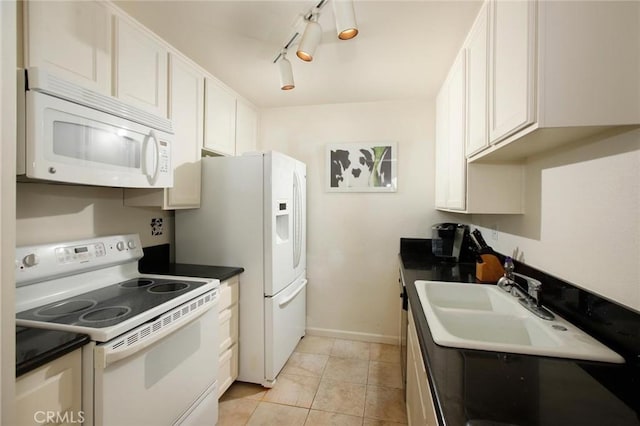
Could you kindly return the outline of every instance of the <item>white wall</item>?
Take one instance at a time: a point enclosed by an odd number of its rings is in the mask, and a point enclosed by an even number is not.
[[[640,312],[640,129],[622,134],[611,132],[528,160],[526,167],[526,214],[520,216],[474,215],[471,222],[480,227],[487,242],[500,252],[513,255],[528,264]],[[491,239],[492,225],[498,225],[498,240]]]
[[[444,220],[447,216],[434,210],[434,106],[431,102],[383,102],[327,105],[269,109],[262,111],[259,138],[261,149],[281,151],[306,163],[308,199],[307,256],[309,287],[307,299],[307,326],[310,333],[395,342],[399,329],[398,255],[400,237],[429,237],[432,223]],[[394,141],[398,143],[398,191],[394,193],[329,193],[325,191],[325,148],[328,143]]]
[[[143,247],[171,242],[173,230],[173,213],[152,208],[136,208],[123,206],[123,189],[114,188],[63,185],[34,183],[18,183],[16,216],[17,220],[17,246],[81,239],[113,234],[139,233]],[[164,235],[151,236],[151,218],[163,218]]]

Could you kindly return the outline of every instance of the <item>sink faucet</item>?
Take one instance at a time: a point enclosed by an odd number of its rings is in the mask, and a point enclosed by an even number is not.
[[[497,286],[514,296],[519,298],[520,304],[539,317],[548,320],[553,320],[555,315],[540,305],[540,296],[542,288],[542,283],[538,280],[520,273],[509,271],[504,273],[506,274],[498,280]],[[527,282],[527,292],[523,291],[513,278],[517,276],[523,279]]]
[[[540,281],[522,274],[513,272],[513,274],[525,280],[528,286],[528,294],[527,294],[519,299],[520,304],[539,317],[546,320],[552,320],[556,317],[550,311],[540,305],[540,296],[542,285]]]
[[[540,297],[542,283],[540,281],[520,273],[513,272],[513,276],[518,276],[526,281],[528,286],[528,298],[529,302],[539,307],[540,306],[539,295]]]

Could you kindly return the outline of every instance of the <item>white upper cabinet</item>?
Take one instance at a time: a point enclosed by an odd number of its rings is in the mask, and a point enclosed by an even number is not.
[[[200,205],[201,172],[200,155],[203,142],[204,122],[204,76],[199,70],[178,55],[170,55],[170,109],[169,114],[174,126],[175,133],[174,140],[174,148],[172,157],[174,166],[174,187],[166,190],[165,203],[165,208],[194,208]]]
[[[258,150],[257,149],[257,137],[258,115],[253,106],[238,98],[236,106],[236,144],[235,149],[236,155],[241,155],[244,153]]]
[[[446,208],[458,210],[464,210],[466,206],[466,178],[465,135],[465,93],[466,88],[465,81],[465,56],[462,51],[454,63],[450,73],[448,84],[449,107],[448,140],[448,155],[447,168],[448,186]]]
[[[494,143],[533,123],[535,118],[534,78],[535,74],[535,1],[519,1],[499,0],[491,3],[490,56],[489,88],[491,95],[489,99],[490,110],[489,119],[489,139]]]
[[[179,55],[171,53],[169,57],[169,117],[172,121],[174,130],[174,137],[172,149],[172,162],[174,169],[174,184],[173,188],[157,189],[125,189],[124,203],[129,206],[152,207],[161,207],[165,209],[177,209],[196,208],[200,207],[201,191],[201,166],[200,159],[204,128],[204,73],[198,67]]]
[[[122,100],[161,117],[167,117],[167,48],[151,34],[142,27],[131,23],[123,17],[115,16],[115,61],[114,65],[115,73],[115,96]]]
[[[488,14],[488,4],[484,3],[471,30],[465,43],[467,83],[466,104],[467,121],[466,134],[466,156],[470,156],[488,147],[488,131],[487,127],[488,119]]]
[[[436,104],[436,207],[455,210],[465,210],[466,188],[465,174],[466,170],[465,143],[465,59],[463,51],[457,57],[440,91]]]
[[[438,94],[436,101],[435,142],[435,204],[436,208],[447,208],[448,187],[449,183],[448,174],[448,164],[449,152],[448,148],[449,128],[449,101],[448,86],[445,81]]]
[[[636,129],[640,124],[640,27],[637,20],[640,15],[640,2],[588,1],[526,1],[490,0],[489,5],[489,139],[491,147],[476,152],[474,141],[469,141],[471,151],[467,153],[472,161],[494,162],[499,161],[522,161],[528,156],[620,126]]]
[[[236,152],[236,95],[221,83],[214,79],[210,78],[205,78],[205,134],[204,149],[218,154],[234,156]]]
[[[482,9],[461,50],[455,60],[441,88],[436,101],[436,165],[435,169],[436,191],[436,208],[440,210],[464,213],[493,214],[519,214],[524,212],[523,195],[523,166],[516,164],[476,164],[467,162],[468,152],[478,152],[488,147],[487,114],[487,22],[488,14],[486,4]]]
[[[111,95],[111,15],[104,3],[85,1],[29,1],[24,3],[24,67],[44,67],[59,77],[105,95]]]

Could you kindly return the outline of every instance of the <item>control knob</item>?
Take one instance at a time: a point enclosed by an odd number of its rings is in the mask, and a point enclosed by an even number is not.
[[[133,240],[129,240],[131,241],[128,241],[127,245],[129,249],[135,249],[136,247],[136,245],[134,241]]]
[[[118,251],[123,251],[125,248],[125,243],[123,241],[119,241],[118,243],[117,241],[116,247]]]
[[[22,260],[23,265],[26,267],[32,267],[38,264],[39,262],[39,258],[35,253],[31,253],[31,254],[26,255]]]

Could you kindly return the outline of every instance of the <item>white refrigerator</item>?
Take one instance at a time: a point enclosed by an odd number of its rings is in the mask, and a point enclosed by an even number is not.
[[[239,380],[272,387],[277,376],[299,341],[305,334],[306,306],[306,164],[280,153],[266,152],[233,157],[206,157],[202,159],[202,195],[200,209],[175,211],[176,262],[183,263],[242,267],[246,270],[240,276],[239,297]]]

